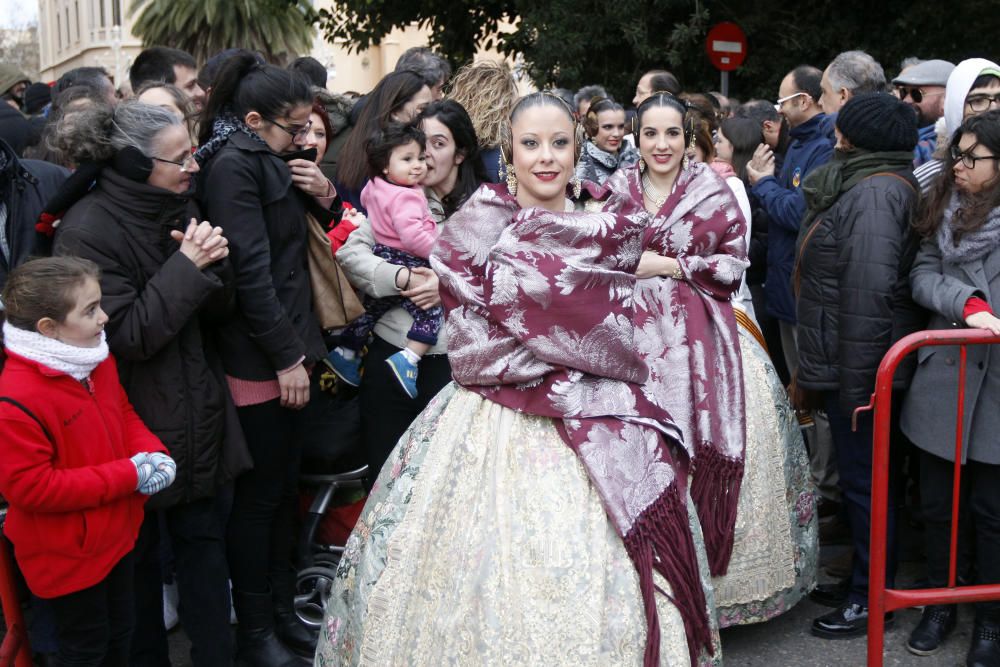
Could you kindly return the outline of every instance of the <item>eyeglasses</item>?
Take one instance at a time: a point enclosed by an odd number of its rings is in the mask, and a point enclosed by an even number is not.
[[[940,91],[928,93],[917,87],[897,86],[896,91],[897,95],[900,100],[905,100],[908,95],[911,98],[913,102],[917,104],[921,103],[924,97],[931,97],[943,95],[945,91]]]
[[[165,163],[177,165],[184,172],[190,172],[195,164],[195,159],[194,155],[189,155],[180,161],[175,161],[157,157],[152,157],[153,160]]]
[[[810,94],[805,92],[800,91],[788,96],[778,99],[775,104],[775,108],[778,109],[786,102],[799,96],[806,95]]]
[[[975,144],[963,153],[958,145],[952,145],[950,149],[951,160],[956,163],[961,162],[963,166],[969,169],[974,169],[977,161],[982,160],[991,160],[995,161],[1000,160],[1000,156],[990,155],[973,155],[972,152],[979,144]]]
[[[989,110],[991,106],[995,104],[1000,105],[1000,93],[992,95],[988,94],[978,94],[967,97],[965,103],[973,112],[983,112]]]
[[[292,127],[285,126],[270,118],[265,118],[270,122],[291,136],[295,139],[304,139],[308,134],[312,125],[312,121],[307,122],[304,126]]]

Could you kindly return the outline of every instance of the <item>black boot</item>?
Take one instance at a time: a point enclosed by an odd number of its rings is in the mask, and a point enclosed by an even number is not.
[[[957,619],[957,610],[955,605],[932,605],[925,608],[919,623],[911,633],[906,645],[907,649],[915,655],[924,656],[934,655],[940,648],[942,643],[955,627]]]
[[[271,592],[257,594],[234,591],[234,603],[238,619],[236,664],[242,667],[300,667],[301,662],[277,637],[274,630],[274,611]]]
[[[981,621],[977,619],[973,631],[972,641],[966,663],[967,667],[1000,667],[1000,625],[993,622]]]
[[[310,657],[314,655],[318,639],[318,632],[314,632],[300,621],[294,610],[295,578],[295,571],[272,572],[270,576],[272,591],[275,625],[275,632],[281,641],[294,651]]]

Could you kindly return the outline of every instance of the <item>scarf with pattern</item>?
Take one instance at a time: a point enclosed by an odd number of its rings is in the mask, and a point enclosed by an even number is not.
[[[194,156],[200,166],[204,166],[225,144],[231,135],[237,132],[242,132],[258,143],[267,146],[266,142],[253,130],[234,114],[230,112],[225,112],[218,115],[214,120],[212,126],[212,134],[208,141],[195,151]]]
[[[634,317],[635,271],[642,252],[647,217],[601,213],[552,212],[538,208],[522,209],[504,187],[487,183],[445,225],[429,261],[441,280],[442,302],[447,311],[450,362],[455,382],[497,403],[525,413],[553,418],[566,443],[579,457],[637,571],[647,620],[646,667],[659,664],[659,625],[655,603],[654,571],[670,584],[671,599],[682,615],[693,664],[703,648],[712,651],[708,616],[686,504],[687,468],[679,443],[680,433],[667,411],[648,398],[642,389],[648,373],[637,345]]]
[[[636,343],[650,372],[642,390],[649,400],[667,411],[681,430],[688,457],[692,460],[691,494],[701,522],[712,576],[725,575],[732,551],[745,451],[744,388],[737,325],[730,298],[739,287],[748,262],[745,238],[746,222],[728,185],[707,164],[695,163],[680,171],[675,186],[657,214],[651,216],[643,247],[679,261],[683,279],[657,277],[638,281],[636,292]],[[605,185],[612,194],[603,210],[629,214],[645,214],[640,171],[638,167],[618,172]]]

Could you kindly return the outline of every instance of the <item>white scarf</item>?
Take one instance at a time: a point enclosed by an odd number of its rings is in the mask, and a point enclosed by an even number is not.
[[[52,369],[67,374],[79,381],[85,380],[97,366],[109,356],[109,350],[103,330],[100,345],[96,347],[79,347],[67,344],[39,333],[17,328],[9,322],[3,322],[3,344],[8,351]]]

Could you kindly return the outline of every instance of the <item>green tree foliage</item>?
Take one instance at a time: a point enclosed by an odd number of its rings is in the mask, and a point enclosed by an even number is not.
[[[995,53],[989,34],[1000,34],[1000,14],[989,0],[963,0],[944,6],[929,0],[839,0],[835,3],[781,3],[759,0],[544,0],[423,0],[343,0],[333,12],[322,10],[312,16],[328,39],[344,38],[352,48],[363,49],[378,42],[393,28],[415,23],[431,28],[431,44],[457,63],[468,61],[478,46],[495,47],[509,55],[523,54],[529,75],[540,85],[554,85],[574,89],[593,82],[605,85],[619,99],[630,100],[639,74],[654,67],[673,71],[688,91],[702,91],[719,88],[719,73],[710,65],[703,46],[708,29],[717,22],[734,21],[748,34],[749,54],[743,66],[731,75],[731,92],[742,99],[753,97],[775,98],[782,76],[800,63],[824,67],[839,51],[865,49],[882,63],[890,77],[898,72],[900,60],[909,56],[958,60],[974,56],[990,57]],[[495,36],[500,20],[517,16],[515,32]]]
[[[310,23],[313,11],[307,0],[292,2],[285,0],[135,0],[130,12],[138,17],[133,27],[134,33],[142,38],[144,45],[164,45],[186,50],[202,63],[220,50],[237,47],[260,51],[269,61],[282,63],[310,50],[313,39],[314,30]]]

